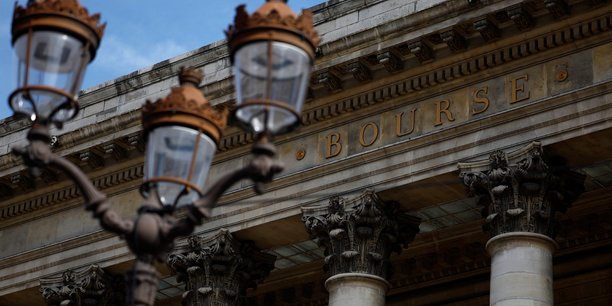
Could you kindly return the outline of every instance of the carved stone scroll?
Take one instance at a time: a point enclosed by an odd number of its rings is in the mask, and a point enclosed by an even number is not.
[[[58,276],[40,279],[40,291],[47,304],[51,306],[117,306],[124,305],[124,281],[122,276],[116,276],[105,273],[98,265],[93,265],[81,270],[68,270]]]
[[[400,253],[405,246],[412,241],[419,230],[420,219],[400,210],[398,202],[383,202],[372,190],[368,190],[360,196],[350,201],[340,197],[330,199],[329,205],[303,208],[303,220],[307,230],[312,238],[316,239],[319,244],[325,247],[325,267],[331,276],[343,273],[362,273],[385,278],[389,277],[390,271],[390,263],[389,258],[392,252]]]
[[[566,1],[564,0],[545,0],[544,3],[546,8],[548,9],[551,14],[555,19],[559,19],[564,17],[570,14],[570,8]]]
[[[415,55],[415,56],[419,61],[419,62],[423,63],[433,59],[434,57],[434,53],[431,47],[422,41],[418,40],[420,41],[416,41],[409,43],[408,47],[410,51],[411,54]]]
[[[238,306],[244,304],[247,289],[256,287],[257,283],[267,276],[274,267],[275,256],[260,252],[251,241],[241,242],[234,238],[228,230],[222,229],[213,236],[206,238],[195,236],[190,237],[186,246],[177,247],[168,258],[168,266],[177,273],[177,281],[185,283],[186,291],[183,295],[183,305],[196,306],[214,305],[219,306]]]
[[[361,82],[363,82],[371,80],[372,78],[369,68],[364,64],[360,61],[355,61],[348,64],[347,65],[346,70],[352,74],[355,79]]]
[[[485,19],[478,20],[473,23],[474,29],[478,31],[485,42],[490,42],[495,40],[501,37],[501,30],[492,22],[487,18],[483,18]]]
[[[327,88],[330,92],[334,92],[338,91],[342,89],[342,83],[340,79],[332,72],[329,70],[325,70],[318,74],[316,78],[317,82],[317,83],[322,84],[327,87]]]
[[[525,31],[533,27],[535,24],[534,20],[530,13],[522,6],[518,6],[507,9],[507,12],[509,17],[515,24],[517,28],[521,31]]]
[[[440,38],[441,36],[442,41],[446,43],[451,51],[456,52],[464,50],[467,46],[467,43],[465,38],[459,33],[456,30],[453,29],[440,33]]]
[[[377,55],[377,59],[379,63],[383,65],[388,72],[392,73],[397,72],[403,69],[403,63],[400,58],[390,51],[386,51],[381,53]]]
[[[470,194],[479,196],[486,213],[486,229],[490,230],[492,237],[509,232],[527,232],[541,234],[553,238],[555,233],[555,221],[554,216],[556,212],[565,212],[570,205],[584,190],[584,176],[568,170],[564,164],[558,161],[548,162],[544,159],[541,143],[535,142],[515,152],[509,153],[498,151],[491,154],[489,160],[485,162],[459,163],[460,176],[464,184],[468,187]]]

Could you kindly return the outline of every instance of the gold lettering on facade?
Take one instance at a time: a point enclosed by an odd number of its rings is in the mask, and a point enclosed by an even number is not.
[[[488,94],[488,86],[485,86],[485,87],[474,90],[473,95],[473,100],[474,104],[482,104],[482,106],[478,109],[474,106],[472,110],[473,115],[482,113],[486,111],[489,107],[490,103],[490,101],[487,96]]]
[[[341,136],[338,132],[334,132],[326,136],[326,158],[328,159],[337,156],[341,153],[342,149],[342,144],[340,143],[341,137]]]
[[[379,133],[379,128],[377,124],[373,122],[369,122],[361,127],[359,137],[359,141],[362,146],[365,147],[371,146],[378,139]],[[366,131],[369,127],[372,131],[372,135],[370,140],[366,142]]]
[[[415,108],[411,110],[411,126],[409,130],[407,131],[402,131],[402,126],[404,112],[399,112],[401,113],[396,114],[395,118],[396,120],[396,136],[399,137],[405,136],[410,134],[414,131],[415,127],[415,117],[417,109],[418,108]]]
[[[511,80],[511,93],[510,104],[526,100],[530,98],[530,93],[525,87],[526,83],[528,80],[528,75],[527,74],[520,76]],[[519,81],[523,81],[520,84]]]
[[[443,124],[442,119],[442,114],[443,112],[448,120],[449,121],[453,121],[455,120],[453,115],[449,109],[451,104],[451,100],[440,100],[442,101],[437,101],[435,102],[436,106],[436,120],[434,126],[438,126]]]

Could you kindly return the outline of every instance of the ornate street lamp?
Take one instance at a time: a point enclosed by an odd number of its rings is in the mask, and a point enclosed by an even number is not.
[[[307,10],[299,17],[281,0],[269,0],[250,17],[243,6],[238,7],[234,25],[226,31],[235,76],[237,107],[235,117],[241,125],[260,135],[273,135],[289,131],[299,125],[299,117],[306,95],[311,69],[319,39],[312,25],[312,14]]]
[[[75,98],[81,85],[87,64],[93,60],[104,32],[105,24],[99,24],[100,14],[89,15],[87,10],[75,0],[36,1],[30,0],[25,8],[16,4],[12,26],[12,43],[18,63],[18,88],[10,95],[9,104],[15,113],[26,115],[33,121],[54,123],[59,125],[75,117],[79,108]]]
[[[15,113],[27,115],[34,123],[28,134],[29,146],[14,149],[14,153],[23,157],[25,164],[32,170],[42,167],[53,167],[65,173],[76,183],[85,199],[85,208],[98,219],[102,227],[123,237],[136,257],[135,266],[128,276],[128,301],[130,305],[152,306],[160,277],[154,266],[155,260],[164,260],[177,237],[191,234],[196,226],[209,217],[220,196],[235,183],[244,179],[252,179],[256,192],[261,193],[263,184],[269,181],[284,168],[276,158],[275,148],[269,141],[270,136],[290,131],[298,124],[316,48],[320,40],[313,28],[310,12],[298,17],[290,10],[285,1],[269,0],[250,17],[242,6],[237,8],[236,24],[227,31],[231,54],[235,67],[238,106],[232,116],[246,129],[256,134],[252,160],[247,166],[227,174],[206,188],[204,183],[228,116],[226,111],[219,112],[211,106],[198,88],[202,80],[201,72],[182,68],[179,74],[180,86],[173,88],[168,96],[155,102],[147,101],[143,108],[143,128],[147,144],[145,156],[145,179],[140,190],[145,199],[135,220],[123,220],[112,210],[106,196],[97,190],[82,171],[66,159],[51,153],[49,131],[50,125],[55,124],[61,128],[61,124],[75,116],[79,108],[75,98],[87,64],[94,57],[104,26],[98,25],[99,15],[90,16],[77,0],[29,0],[27,7],[16,6],[13,24],[13,45],[18,57],[20,87],[8,99]],[[182,218],[175,215],[177,208],[183,208]]]

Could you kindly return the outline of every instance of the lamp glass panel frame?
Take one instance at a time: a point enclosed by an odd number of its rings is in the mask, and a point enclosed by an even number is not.
[[[155,188],[161,204],[165,206],[171,206],[178,208],[189,205],[202,196],[209,170],[217,147],[215,142],[207,135],[198,130],[182,126],[160,126],[152,130],[148,135],[148,141],[146,150],[144,176],[143,195],[147,196],[151,188]]]
[[[81,86],[87,65],[92,60],[88,44],[73,36],[62,32],[47,30],[32,30],[16,38],[13,45],[17,76],[17,90],[14,91],[9,100],[10,105],[14,112],[29,116],[33,121],[37,118],[54,122],[64,122],[73,118],[79,110],[75,99]]]
[[[306,51],[289,43],[274,41],[257,41],[246,45],[237,50],[234,56],[234,70],[236,86],[237,106],[235,117],[242,125],[256,133],[280,134],[290,130],[299,124],[299,114],[302,109],[306,96],[310,75],[312,60]]]

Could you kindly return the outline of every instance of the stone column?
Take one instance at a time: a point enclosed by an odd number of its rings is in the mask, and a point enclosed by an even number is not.
[[[107,273],[97,265],[92,265],[86,268],[77,270],[67,270],[60,275],[40,279],[40,290],[46,302],[49,306],[118,306],[125,305],[124,299],[125,284],[123,276],[119,276],[111,275]]]
[[[555,213],[565,212],[569,206],[584,190],[584,176],[569,171],[562,161],[551,159],[545,161],[540,143],[535,142],[523,148],[507,154],[499,150],[491,154],[489,160],[459,164],[461,178],[471,194],[480,197],[480,204],[484,206],[485,216],[485,228],[492,235],[486,247],[491,257],[490,305],[498,306],[509,305],[515,306],[530,305],[553,305],[553,288],[552,257],[557,245],[553,239],[555,235]]]
[[[325,268],[331,277],[326,281],[325,286],[329,293],[329,306],[385,306],[385,297],[390,285],[387,280],[391,273],[390,256],[392,252],[401,253],[402,247],[412,241],[419,230],[420,219],[400,211],[398,203],[392,202],[385,203],[371,190],[367,190],[364,194],[350,201],[340,197],[335,197],[330,200],[329,204],[318,207],[303,207],[303,220],[310,235],[321,245],[325,247]]]
[[[183,305],[190,306],[239,306],[244,304],[246,291],[249,288],[255,288],[258,282],[267,276],[274,267],[275,256],[260,252],[251,241],[241,242],[234,238],[228,230],[222,229],[214,235],[206,238],[195,236],[189,237],[186,245],[175,248],[168,258],[168,263],[171,269],[177,273],[177,281],[185,283],[186,291],[183,295]]]

